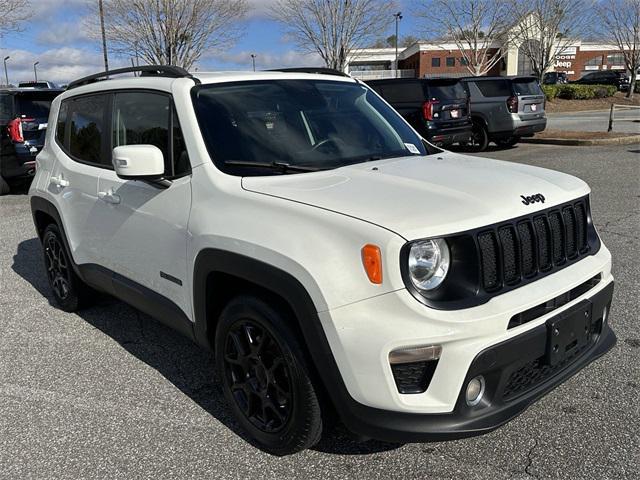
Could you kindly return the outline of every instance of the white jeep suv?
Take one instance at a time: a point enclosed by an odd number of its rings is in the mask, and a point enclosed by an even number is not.
[[[69,312],[87,306],[95,289],[118,297],[213,351],[223,391],[239,423],[263,450],[282,455],[313,446],[331,418],[337,416],[357,436],[398,442],[452,439],[489,432],[518,415],[536,400],[613,347],[616,338],[607,321],[613,290],[610,253],[602,244],[591,220],[588,185],[574,177],[545,169],[466,156],[441,150],[424,141],[384,100],[358,80],[326,72],[190,73],[175,67],[148,66],[136,77],[112,78],[131,69],[99,74],[75,82],[53,102],[45,147],[37,158],[37,173],[30,191],[33,216],[43,247],[47,274],[58,305]]]

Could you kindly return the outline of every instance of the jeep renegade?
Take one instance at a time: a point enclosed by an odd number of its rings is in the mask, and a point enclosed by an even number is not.
[[[45,147],[37,157],[37,172],[30,191],[34,222],[43,247],[46,273],[57,304],[68,312],[88,306],[96,289],[115,296],[167,324],[214,353],[219,382],[236,419],[262,449],[280,455],[311,447],[335,415],[359,437],[399,442],[454,439],[493,431],[612,347],[616,338],[608,323],[613,289],[610,254],[599,238],[591,218],[589,187],[576,177],[540,168],[465,156],[438,149],[422,139],[410,125],[370,88],[353,78],[320,72],[198,73],[196,77],[177,67],[147,66],[138,77],[115,78],[129,69],[94,75],[75,82],[53,101]]]

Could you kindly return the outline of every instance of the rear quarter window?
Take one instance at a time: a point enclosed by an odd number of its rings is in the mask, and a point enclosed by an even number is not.
[[[511,96],[511,89],[508,80],[496,79],[498,80],[487,80],[474,82],[484,97],[506,97]]]

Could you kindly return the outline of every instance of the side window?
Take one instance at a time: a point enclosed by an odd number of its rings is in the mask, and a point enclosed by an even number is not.
[[[67,113],[68,109],[69,101],[66,100],[61,103],[56,124],[56,138],[59,144],[66,147],[65,140],[65,136],[67,120]]]
[[[12,118],[13,102],[13,95],[1,93],[0,96],[0,122],[4,124],[9,122]]]
[[[103,134],[105,127],[105,114],[107,107],[108,95],[92,95],[77,98],[70,102],[68,114],[69,142],[68,151],[74,157],[80,161],[107,166],[111,166],[111,162],[104,153]]]
[[[115,94],[112,118],[112,147],[128,145],[151,144],[162,150],[165,162],[165,174],[171,171],[169,148],[169,130],[171,107],[170,98],[166,95],[152,93],[127,92]]]
[[[184,140],[177,117],[173,108],[170,96],[158,93],[140,92],[115,93],[112,117],[112,146],[148,144],[156,146],[162,151],[165,162],[165,177],[172,177],[186,173],[191,169]]]
[[[478,81],[476,84],[478,88],[481,92],[483,96],[488,97],[500,97],[504,96],[506,97],[511,95],[511,90],[507,81],[505,80],[488,80],[484,81]]]
[[[396,103],[424,101],[425,95],[422,83],[419,81],[410,81],[404,82],[391,82],[387,84],[384,84],[382,88],[383,96],[387,102],[392,104]]]

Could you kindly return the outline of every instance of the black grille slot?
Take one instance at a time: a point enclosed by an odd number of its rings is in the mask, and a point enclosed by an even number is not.
[[[552,241],[552,257],[554,264],[561,265],[565,260],[564,231],[562,219],[560,212],[555,211],[549,214],[549,223],[551,231]]]
[[[586,211],[585,207],[583,203],[579,203],[575,205],[576,223],[576,233],[577,247],[579,252],[582,253],[587,250],[587,222]]]
[[[498,247],[496,238],[494,232],[486,232],[478,235],[478,240],[480,247],[482,273],[483,285],[486,291],[490,291],[499,287],[498,264]]]
[[[577,260],[590,251],[590,238],[588,218],[588,203],[584,200],[556,207],[549,211],[540,212],[534,216],[516,219],[510,223],[489,227],[477,235],[480,262],[482,286],[486,292],[494,292],[532,279]]]
[[[520,240],[522,267],[522,272],[523,276],[528,277],[536,273],[535,254],[535,244],[531,222],[523,222],[518,224],[518,235]]]
[[[551,258],[551,244],[552,242],[548,225],[547,218],[539,216],[535,218],[534,222],[538,245],[539,265],[540,271],[547,271],[552,267]]]
[[[503,271],[504,279],[505,283],[510,284],[516,283],[519,279],[518,256],[518,248],[516,244],[516,236],[513,226],[499,228],[499,238],[502,249]]]
[[[573,207],[566,207],[563,209],[564,225],[565,223],[566,252],[568,259],[574,259],[578,252],[577,246],[576,231],[577,233],[575,212]]]

